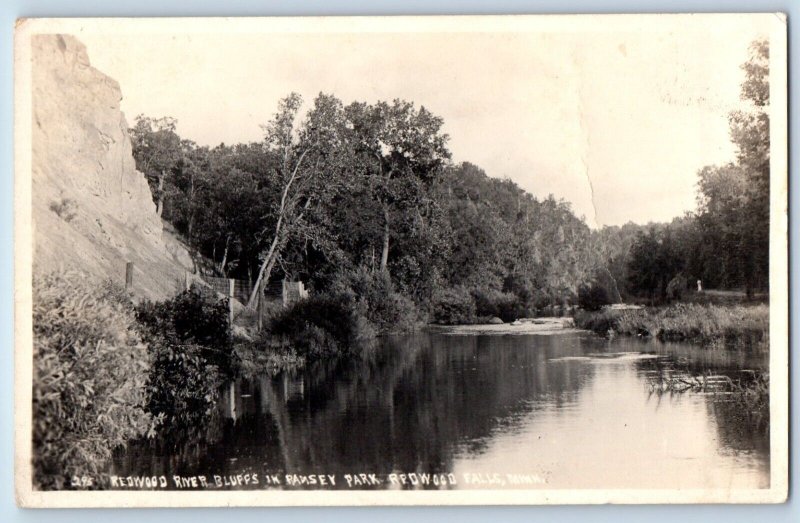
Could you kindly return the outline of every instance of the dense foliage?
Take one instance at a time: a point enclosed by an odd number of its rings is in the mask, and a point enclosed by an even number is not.
[[[233,375],[237,369],[237,360],[230,334],[227,303],[208,292],[195,286],[169,300],[155,303],[143,302],[136,307],[136,317],[151,356],[152,364],[147,383],[148,397],[148,410],[166,419],[170,427],[185,426],[206,416],[214,406],[222,379]]]
[[[379,334],[403,332],[413,330],[418,322],[417,311],[413,302],[408,298],[395,290],[394,285],[388,273],[380,271],[376,272],[361,267],[355,270],[339,272],[336,279],[330,284],[329,294],[344,298],[349,307],[358,317],[362,318]]]
[[[317,293],[340,287],[341,281],[370,274],[374,285],[392,286],[390,308],[406,309],[410,303],[423,312],[439,290],[463,285],[484,293],[507,293],[503,300],[519,303],[524,310],[573,298],[590,265],[589,228],[571,210],[567,203],[550,198],[540,202],[511,181],[491,178],[473,164],[450,165],[441,119],[407,102],[344,105],[332,96],[320,95],[300,125],[296,122],[301,100],[295,94],[282,101],[275,117],[266,127],[264,143],[203,148],[176,136],[173,120],[139,117],[131,132],[138,166],[149,174],[156,201],[164,215],[190,242],[198,260],[213,259],[213,267],[200,267],[217,274],[245,279],[285,277],[307,281]],[[517,316],[505,310],[491,315]],[[347,286],[364,286],[353,280]],[[369,306],[382,306],[374,299]],[[392,315],[379,313],[385,320]]]
[[[611,303],[611,301],[606,290],[601,286],[593,283],[581,285],[578,292],[578,303],[581,308],[590,311],[595,311],[601,309],[602,307]]]
[[[360,318],[351,307],[347,296],[321,295],[297,302],[292,306],[277,313],[272,319],[268,328],[269,333],[286,344],[295,353],[307,359],[344,355],[355,352],[364,333]]]
[[[131,302],[125,292],[109,283],[98,284],[89,280],[82,273],[66,272],[33,279],[33,481],[37,488],[62,488],[70,486],[72,477],[90,476],[96,478],[115,447],[125,444],[128,440],[148,434],[156,422],[147,410],[146,383],[150,366],[150,359],[138,333]]]
[[[445,324],[464,324],[471,323],[475,316],[475,303],[473,297],[465,287],[456,287],[441,290],[434,298],[433,307],[433,320],[438,323]]]
[[[517,317],[547,306],[582,301],[592,307],[605,302],[636,299],[657,302],[684,295],[700,279],[706,288],[742,288],[750,295],[767,287],[769,207],[768,46],[756,41],[744,70],[742,96],[746,109],[730,114],[731,141],[737,146],[737,159],[728,165],[704,167],[698,171],[698,210],[667,224],[627,225],[591,231],[563,200],[535,198],[511,181],[492,178],[475,165],[451,163],[442,119],[407,101],[345,104],[332,95],[320,94],[302,115],[303,100],[295,93],[280,101],[274,117],[264,125],[263,142],[203,148],[178,136],[174,119],[138,117],[131,133],[136,164],[149,178],[157,206],[191,245],[197,262],[213,261],[201,270],[258,283],[286,277],[307,282],[314,293],[340,292],[343,280],[384,273],[386,281],[375,279],[370,285],[391,285],[389,309],[404,309],[410,302],[421,313],[436,314],[437,303],[449,307],[460,288],[473,296],[477,309],[471,316]],[[375,323],[380,331],[392,315],[382,311]],[[368,312],[379,303],[370,299]],[[352,280],[344,287],[364,285]]]

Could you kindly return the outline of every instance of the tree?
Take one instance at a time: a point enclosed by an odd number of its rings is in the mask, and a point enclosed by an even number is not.
[[[133,153],[137,168],[145,175],[150,185],[157,208],[157,214],[162,217],[166,191],[165,185],[170,174],[182,156],[181,140],[176,131],[177,120],[169,117],[155,118],[150,118],[140,114],[136,118],[134,127],[129,130],[131,139]]]
[[[304,217],[315,200],[319,201],[326,197],[328,186],[322,181],[325,169],[331,167],[330,160],[335,160],[336,156],[330,154],[342,131],[341,103],[332,96],[320,95],[315,101],[315,105],[304,123],[299,126],[295,123],[303,100],[297,93],[292,93],[280,102],[278,111],[271,122],[264,127],[266,144],[280,159],[275,174],[276,186],[280,188],[280,197],[272,210],[276,218],[271,231],[271,239],[264,253],[256,281],[248,303],[250,307],[254,306],[261,290],[262,283],[268,281],[282,250],[293,234],[302,231],[310,237],[314,235],[314,231],[304,227]]]
[[[741,210],[744,215],[743,244],[750,254],[741,270],[749,297],[754,287],[764,287],[769,281],[769,215],[770,169],[769,100],[769,48],[767,40],[753,42],[750,48],[750,58],[742,67],[745,72],[745,80],[742,85],[741,99],[750,104],[747,110],[737,111],[731,114],[730,119],[732,141],[737,146],[737,162],[743,169],[748,182],[747,198]]]
[[[362,103],[352,103],[345,110],[359,156],[358,163],[363,175],[372,176],[371,191],[380,209],[382,219],[380,269],[387,272],[392,232],[404,222],[407,226],[416,219],[415,212],[420,209],[426,188],[440,175],[450,153],[446,147],[448,136],[440,131],[444,121],[422,107],[417,111],[412,103],[396,99],[392,103],[380,102],[372,106]]]
[[[729,116],[731,140],[736,147],[736,162],[720,167],[705,167],[699,173],[699,219],[703,229],[716,244],[714,249],[722,266],[723,276],[721,280],[729,284],[743,285],[749,297],[754,288],[767,286],[769,270],[769,196],[770,192],[769,83],[769,49],[767,41],[755,41],[750,48],[750,58],[742,67],[745,72],[741,96],[746,105],[742,110],[732,112]]]

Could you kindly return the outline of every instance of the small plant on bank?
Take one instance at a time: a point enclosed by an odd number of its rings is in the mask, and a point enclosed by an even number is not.
[[[475,313],[478,318],[489,318],[498,317],[505,322],[511,322],[526,315],[526,308],[518,296],[512,293],[499,291],[491,289],[474,289],[471,293],[474,299],[475,305]]]
[[[74,200],[66,198],[63,198],[57,201],[51,201],[49,205],[49,209],[57,214],[61,218],[68,223],[75,218],[77,206]]]

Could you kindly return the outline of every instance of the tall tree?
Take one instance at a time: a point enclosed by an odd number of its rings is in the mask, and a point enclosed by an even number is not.
[[[765,287],[768,281],[769,259],[770,139],[769,134],[769,49],[767,41],[755,41],[750,48],[750,58],[742,67],[745,73],[741,94],[745,107],[729,115],[731,141],[736,147],[736,162],[722,167],[706,167],[699,172],[699,219],[710,238],[718,241],[716,262],[724,274],[723,281],[744,286],[749,297],[755,287]]]
[[[136,118],[134,127],[129,130],[132,144],[133,153],[137,168],[145,175],[151,188],[159,217],[163,213],[165,197],[167,193],[166,185],[170,174],[182,157],[181,139],[176,132],[177,120],[170,117],[150,118],[140,114]]]
[[[294,234],[302,231],[310,237],[315,236],[317,231],[308,227],[304,219],[314,202],[318,204],[328,196],[330,187],[324,180],[324,174],[334,169],[337,156],[331,153],[341,136],[343,120],[341,103],[332,96],[321,95],[316,98],[314,106],[303,123],[297,124],[298,115],[303,99],[296,93],[292,93],[280,102],[278,111],[271,122],[264,127],[266,146],[280,158],[273,182],[281,191],[272,211],[276,221],[266,233],[271,234],[271,239],[265,248],[255,284],[248,303],[251,307],[255,305],[263,283],[268,282],[273,269],[280,258],[283,249]]]
[[[354,103],[344,109],[361,157],[359,162],[364,174],[373,176],[372,192],[381,210],[382,227],[380,253],[380,271],[387,271],[393,230],[409,224],[409,219],[413,221],[427,187],[440,175],[451,154],[446,146],[448,136],[440,131],[444,121],[422,107],[417,110],[412,103],[396,99],[392,103],[380,102],[374,105]]]

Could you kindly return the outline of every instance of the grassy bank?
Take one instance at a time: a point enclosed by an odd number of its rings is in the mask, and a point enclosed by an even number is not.
[[[621,335],[651,337],[664,341],[686,341],[711,346],[738,346],[767,348],[769,339],[769,307],[763,304],[750,306],[742,305],[706,305],[682,303],[663,307],[655,307],[632,310],[618,310],[606,309],[594,312],[578,311],[575,316],[576,326],[604,335],[612,333]]]
[[[306,358],[285,344],[272,341],[266,337],[255,340],[241,340],[235,343],[234,350],[240,363],[239,368],[242,375],[250,377],[266,374],[275,375],[285,371],[293,371],[301,369],[306,366]]]

